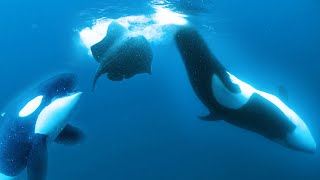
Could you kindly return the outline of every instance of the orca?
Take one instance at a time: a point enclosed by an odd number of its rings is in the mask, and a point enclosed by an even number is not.
[[[95,76],[92,89],[94,89],[97,80],[102,74],[106,73],[109,80],[116,81],[121,81],[124,79],[128,79],[132,77],[137,74],[144,73],[151,74],[151,65],[153,56],[150,44],[144,36],[140,35],[135,35],[131,33],[126,28],[115,21],[112,21],[109,26],[107,31],[107,35],[99,42],[91,47],[91,51],[93,56],[96,61],[100,64]]]
[[[291,109],[277,97],[273,95],[255,88],[249,84],[240,80],[226,69],[211,52],[205,41],[197,31],[196,29],[190,26],[186,26],[181,28],[176,32],[175,37],[176,46],[180,53],[188,75],[189,80],[196,95],[209,111],[209,115],[199,117],[200,119],[208,121],[223,120],[236,126],[259,134],[268,139],[294,150],[310,153],[316,152],[316,144],[305,122]]]
[[[1,111],[0,122],[1,122],[0,133],[0,179],[13,179],[17,177],[22,173],[24,169],[27,169],[28,180],[42,180],[46,178],[47,164],[47,145],[54,141],[61,144],[74,144],[80,142],[84,137],[82,131],[68,123],[69,118],[80,99],[82,92],[77,90],[77,80],[75,75],[70,73],[62,73],[53,76],[50,78],[23,92],[20,96],[18,96]]]

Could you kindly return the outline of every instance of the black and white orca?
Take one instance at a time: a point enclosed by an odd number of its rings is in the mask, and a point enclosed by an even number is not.
[[[78,103],[82,93],[77,90],[77,83],[75,75],[67,73],[63,73],[54,76],[42,82],[33,88],[26,91],[12,101],[1,113],[0,119],[1,123],[0,134],[0,180],[10,179],[14,179],[22,173],[25,168],[27,169],[27,175],[29,180],[41,180],[46,178],[47,158],[47,145],[53,141],[64,144],[71,144],[79,142],[82,139],[83,135],[79,129],[68,124],[68,118]]]
[[[182,27],[175,35],[175,39],[177,47],[181,55],[186,68],[189,79],[196,94],[201,101],[208,109],[211,114],[199,118],[203,120],[213,121],[221,119],[238,127],[255,132],[273,141],[295,150],[311,153],[316,152],[316,144],[308,128],[304,122],[297,114],[274,95],[261,91],[242,81],[228,71],[213,55],[203,39],[195,29],[191,27]]]

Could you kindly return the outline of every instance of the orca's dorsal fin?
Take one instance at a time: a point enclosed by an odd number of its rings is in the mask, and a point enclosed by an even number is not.
[[[282,85],[278,86],[278,94],[280,98],[283,102],[288,103],[289,100],[288,91],[286,87]]]
[[[219,118],[220,117],[215,114],[211,113],[210,114],[202,116],[198,116],[199,119],[205,121],[213,121],[222,120]]]
[[[112,21],[108,27],[108,29],[105,37],[99,42],[91,46],[91,51],[93,56],[96,60],[99,64],[104,55],[113,44],[114,46],[115,41],[116,41],[125,35],[128,31],[125,27],[121,25],[117,22],[116,21]]]

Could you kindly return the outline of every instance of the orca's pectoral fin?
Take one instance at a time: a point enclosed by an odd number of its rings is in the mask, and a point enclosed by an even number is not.
[[[237,84],[233,83],[228,73],[226,72],[228,71],[223,70],[223,71],[219,73],[220,78],[223,83],[227,89],[233,93],[240,93],[241,91],[240,87]]]
[[[204,116],[198,116],[199,119],[205,121],[214,121],[221,120],[219,117],[212,113],[209,114]]]
[[[84,139],[84,134],[80,129],[69,124],[68,123],[65,127],[57,137],[55,140],[56,143],[60,144],[71,145],[76,144],[80,142]]]
[[[27,166],[27,170],[28,180],[44,180],[46,179],[47,167],[47,158],[48,154],[47,149],[47,136],[45,135],[39,134],[35,134],[31,150],[28,157]]]

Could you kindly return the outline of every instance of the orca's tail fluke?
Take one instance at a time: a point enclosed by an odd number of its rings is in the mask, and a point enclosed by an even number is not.
[[[32,147],[28,158],[27,164],[27,168],[28,180],[44,180],[46,179],[47,169],[47,158],[48,154],[47,149],[47,136],[45,135],[39,134],[35,134],[33,141]]]
[[[176,45],[180,53],[189,75],[191,79],[206,79],[214,74],[218,76],[227,88],[232,92],[237,93],[241,91],[238,85],[234,84],[230,78],[225,67],[218,60],[211,51],[205,41],[200,34],[196,29],[190,26],[186,26],[179,29],[175,35],[175,39]]]
[[[211,52],[205,41],[196,29],[190,26],[184,26],[186,27],[182,27],[176,32],[175,37],[175,39],[176,45],[179,51],[186,66],[192,66],[195,68],[203,69],[204,70],[209,72],[207,73],[212,73],[218,69],[222,66],[219,62]]]

